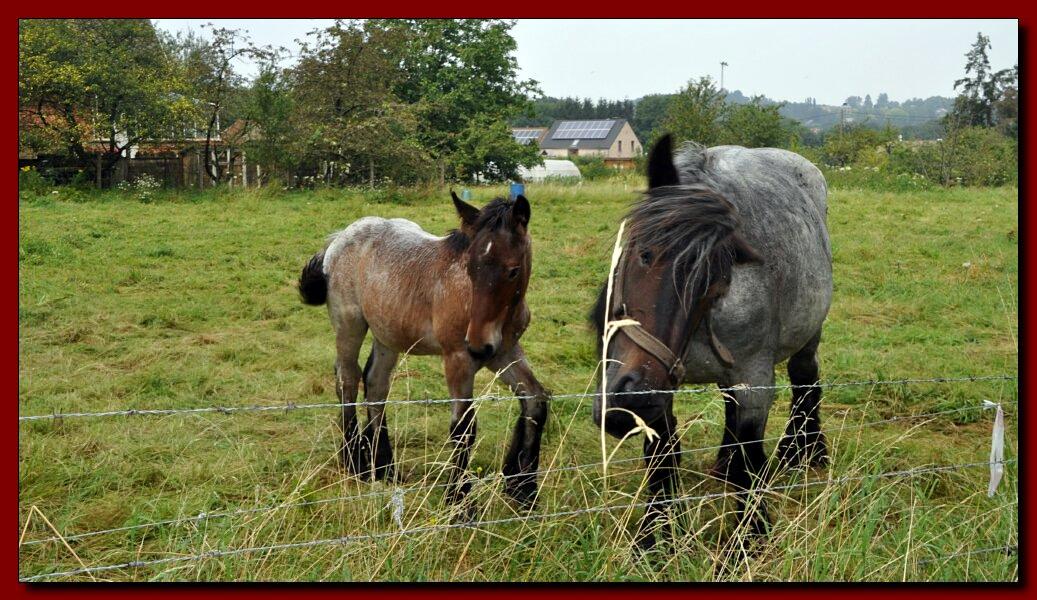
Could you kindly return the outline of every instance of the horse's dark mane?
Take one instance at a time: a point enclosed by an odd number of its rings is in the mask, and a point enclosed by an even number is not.
[[[736,236],[740,223],[736,208],[720,194],[702,183],[657,187],[647,192],[646,197],[631,208],[626,217],[629,227],[629,248],[651,248],[655,254],[653,260],[672,260],[674,280],[683,299],[695,301],[705,295],[710,285],[718,281],[729,282],[737,251],[746,245]]]
[[[480,209],[479,215],[474,226],[474,231],[488,230],[493,231],[504,228],[511,228],[515,226],[513,211],[514,201],[499,197],[493,200]],[[464,252],[469,247],[471,240],[461,229],[453,229],[447,235],[446,246],[456,253]]]

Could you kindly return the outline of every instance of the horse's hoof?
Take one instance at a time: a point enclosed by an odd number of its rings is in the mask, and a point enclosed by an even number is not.
[[[505,487],[505,492],[518,506],[524,510],[530,511],[534,509],[536,504],[538,491],[536,481],[519,481],[511,480]]]
[[[709,477],[726,481],[728,476],[731,458],[729,453],[721,456],[718,456],[715,462],[710,468],[708,472]]]

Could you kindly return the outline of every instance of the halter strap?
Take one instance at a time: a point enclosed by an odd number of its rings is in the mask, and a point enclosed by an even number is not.
[[[629,339],[660,361],[667,369],[668,375],[674,385],[680,385],[686,372],[684,365],[692,336],[704,319],[711,347],[719,359],[727,366],[733,365],[734,360],[730,352],[715,335],[709,322],[705,317],[711,308],[718,292],[718,283],[713,283],[690,315],[690,328],[679,355],[674,353],[669,346],[651,334],[639,324],[632,323],[621,325],[620,329]],[[623,298],[621,285],[615,285],[614,296],[616,304],[620,307],[624,318],[629,318]],[[622,282],[626,261],[620,260],[615,283]]]

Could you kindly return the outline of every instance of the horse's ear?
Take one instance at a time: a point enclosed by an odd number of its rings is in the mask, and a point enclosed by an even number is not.
[[[652,189],[663,186],[676,185],[679,181],[678,174],[673,162],[672,151],[672,138],[671,134],[666,134],[654,144],[649,154],[647,167],[648,187]]]
[[[735,254],[735,263],[742,264],[748,263],[757,264],[763,264],[764,260],[741,236],[737,234],[733,236],[733,242]]]
[[[517,197],[512,207],[512,213],[514,218],[525,227],[528,227],[531,214],[531,209],[530,204],[524,196],[520,194]]]
[[[480,211],[475,207],[465,202],[459,198],[453,190],[451,190],[451,196],[456,210],[464,226],[474,226],[477,220]]]

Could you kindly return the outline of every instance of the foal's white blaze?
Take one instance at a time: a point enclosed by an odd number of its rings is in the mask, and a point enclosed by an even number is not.
[[[489,241],[487,245],[484,252],[484,255],[488,255],[490,253],[492,246],[492,241]]]

